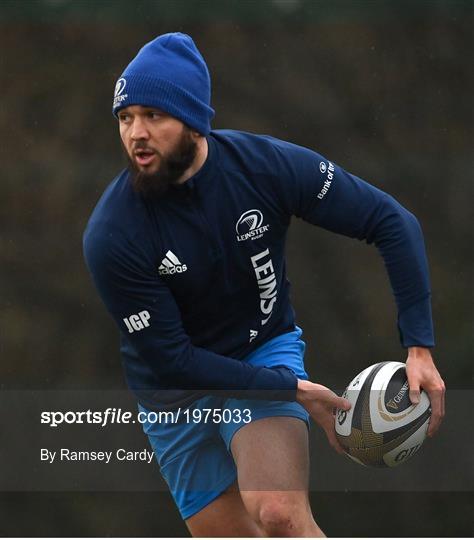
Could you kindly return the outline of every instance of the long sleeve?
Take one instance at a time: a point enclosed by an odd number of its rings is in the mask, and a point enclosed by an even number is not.
[[[120,329],[138,353],[149,365],[161,384],[170,389],[207,390],[210,394],[224,391],[227,395],[237,397],[243,393],[246,397],[294,401],[295,397],[297,380],[294,374],[286,367],[266,368],[254,367],[244,362],[194,346],[183,328],[179,309],[171,292],[161,279],[148,254],[144,253],[136,244],[125,238],[121,232],[101,227],[98,232],[90,226],[84,235],[84,254],[95,285],[104,303]]]
[[[434,347],[433,327],[431,313],[429,273],[422,231],[416,217],[399,204],[394,198],[344,170],[311,150],[278,141],[275,145],[276,157],[284,173],[279,181],[283,203],[289,213],[330,231],[375,244],[384,260],[398,310],[398,327],[403,347],[416,346]]]

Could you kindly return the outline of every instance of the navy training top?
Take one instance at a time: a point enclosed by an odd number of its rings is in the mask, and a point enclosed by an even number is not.
[[[217,130],[208,135],[209,151],[205,165],[184,184],[172,188],[160,199],[144,198],[132,189],[128,169],[121,172],[106,189],[93,212],[84,234],[84,254],[90,272],[101,297],[120,329],[122,357],[128,384],[143,405],[154,408],[189,403],[204,393],[220,394],[220,390],[233,397],[246,396],[288,400],[295,400],[297,379],[286,367],[261,368],[248,365],[242,359],[269,339],[294,329],[294,312],[289,299],[289,285],[285,269],[285,237],[292,215],[328,230],[375,244],[383,257],[398,309],[398,326],[402,345],[432,347],[434,343],[428,269],[422,233],[417,219],[390,196],[353,175],[311,150],[270,137],[228,130]]]

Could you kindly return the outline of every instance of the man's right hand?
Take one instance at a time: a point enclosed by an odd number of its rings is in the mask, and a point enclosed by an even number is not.
[[[298,379],[298,383],[296,397],[296,401],[302,405],[308,412],[313,419],[325,432],[331,446],[340,454],[345,453],[337,439],[335,429],[335,419],[334,410],[337,408],[348,411],[352,406],[348,400],[338,396],[332,391],[326,387],[309,381]]]

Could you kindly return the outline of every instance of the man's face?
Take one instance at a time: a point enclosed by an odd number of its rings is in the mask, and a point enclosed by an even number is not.
[[[177,119],[155,108],[138,106],[130,106],[118,112],[120,134],[123,148],[128,159],[134,188],[140,193],[148,195],[162,195],[170,185],[177,184],[181,176],[191,165],[195,159],[197,146],[196,141],[197,134]]]

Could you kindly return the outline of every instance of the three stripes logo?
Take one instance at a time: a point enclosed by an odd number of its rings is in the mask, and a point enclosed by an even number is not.
[[[168,250],[158,269],[160,275],[172,275],[177,273],[181,273],[186,272],[187,268],[186,264],[182,264],[175,254],[170,250]]]

